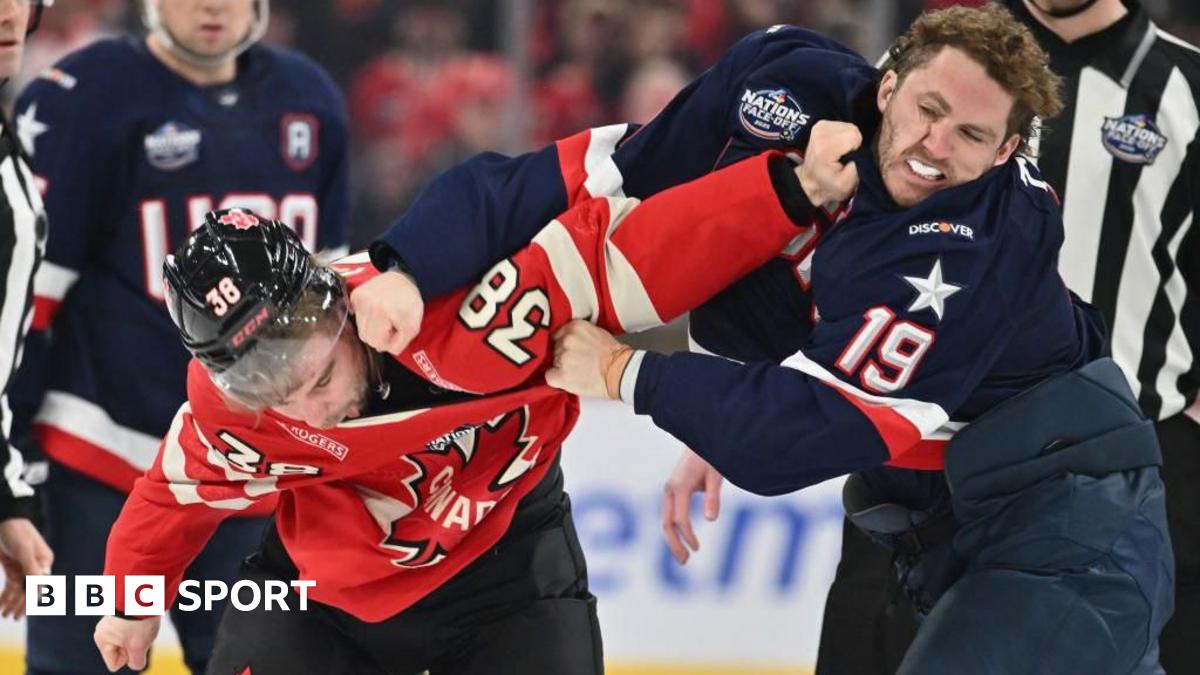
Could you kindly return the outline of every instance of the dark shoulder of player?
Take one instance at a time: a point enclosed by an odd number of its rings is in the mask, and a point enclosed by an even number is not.
[[[147,59],[145,47],[132,37],[117,37],[97,40],[69,54],[34,76],[21,92],[18,102],[18,108],[22,107],[21,99],[59,95],[70,98],[73,106],[85,97],[94,97],[108,99],[119,97],[122,83],[143,82],[138,72],[155,64]]]
[[[995,214],[1003,221],[998,224],[1007,235],[1016,237],[1034,249],[1057,251],[1064,239],[1061,207],[1057,193],[1042,176],[1036,165],[1035,161],[1023,155],[1017,154],[1002,166],[998,176],[1003,200]]]
[[[324,68],[308,56],[290,48],[258,43],[248,50],[247,55],[251,58],[260,60],[264,65],[263,76],[269,79],[271,86],[280,87],[286,92],[308,102],[313,107],[327,106],[331,114],[344,118],[345,105],[341,91]]]
[[[758,40],[760,48],[744,82],[752,94],[757,93],[773,98],[783,97],[783,103],[788,103],[790,97],[805,112],[818,118],[855,119],[863,105],[873,109],[875,84],[879,77],[877,69],[859,54],[832,39],[811,31],[793,26],[779,26],[752,34],[745,40]]]

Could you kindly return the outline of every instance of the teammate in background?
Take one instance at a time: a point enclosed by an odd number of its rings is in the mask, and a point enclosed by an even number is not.
[[[100,574],[106,538],[133,483],[151,464],[160,441],[184,398],[187,360],[164,304],[162,261],[215,207],[243,206],[288,223],[311,251],[344,247],[347,223],[346,119],[341,95],[322,70],[298,53],[255,44],[268,26],[268,0],[146,0],[142,7],[148,34],[144,39],[105,39],[74,53],[30,83],[16,102],[18,128],[42,187],[51,227],[46,260],[35,281],[36,309],[26,361],[12,390],[17,433],[31,433],[51,462],[45,488],[48,536],[58,552],[54,574]],[[96,618],[71,616],[37,618],[28,625],[26,662],[30,673],[90,674],[106,671],[90,641]],[[234,579],[239,562],[259,541],[266,520],[250,517],[228,520],[189,572],[194,579]],[[186,662],[194,673],[204,672],[220,612],[176,614]],[[272,505],[266,504],[252,516],[266,515]]]
[[[0,293],[0,411],[8,411],[7,393],[12,376],[22,358],[22,344],[32,306],[31,298],[34,275],[44,252],[46,225],[44,211],[18,137],[4,116],[0,113],[0,274],[5,280]],[[0,484],[0,561],[5,577],[4,589],[0,594],[0,617],[21,617],[25,612],[25,575],[48,573],[54,555],[35,525],[38,512],[34,491],[23,475],[25,464],[22,454],[11,442],[12,419],[5,413],[0,419],[0,465],[4,474]],[[20,71],[26,38],[36,29],[43,11],[53,0],[3,0],[0,4],[0,86]]]
[[[904,673],[1159,673],[1157,637],[1171,610],[1172,563],[1154,427],[1134,408],[1134,398],[1118,367],[1103,355],[1102,323],[1094,310],[1069,296],[1053,264],[1063,240],[1062,218],[1052,191],[1014,150],[1031,135],[1033,114],[1046,120],[1058,110],[1057,81],[1031,34],[1005,10],[994,7],[980,11],[959,9],[922,15],[899,40],[875,96],[880,118],[871,126],[825,121],[815,123],[800,178],[804,194],[814,203],[837,203],[845,214],[815,243],[808,293],[813,301],[812,328],[803,346],[781,363],[737,363],[708,355],[636,353],[596,326],[573,322],[556,335],[555,364],[545,380],[576,394],[622,399],[677,437],[733,482],[760,494],[783,494],[847,472],[845,499],[850,520],[893,550],[901,585],[924,620],[897,671]],[[817,145],[822,126],[842,131],[836,142]]]
[[[1200,50],[1157,28],[1136,0],[1009,0],[1008,4],[1049,53],[1051,67],[1065,79],[1066,114],[1048,123],[1040,144],[1040,169],[1062,197],[1066,238],[1058,267],[1069,286],[1101,311],[1111,329],[1113,357],[1126,374],[1146,415],[1154,420],[1163,455],[1163,479],[1167,489],[1167,511],[1176,568],[1175,612],[1161,634],[1162,664],[1168,673],[1200,672],[1200,514],[1200,424],[1195,406],[1200,385],[1200,326],[1194,317],[1200,297],[1200,240],[1194,228],[1200,209]]]
[[[552,332],[573,318],[591,319],[612,330],[638,330],[671,319],[771,257],[812,224],[813,211],[775,196],[796,179],[792,165],[780,154],[760,156],[648,199],[584,199],[546,226],[530,246],[493,267],[476,286],[432,301],[422,331],[403,353],[382,356],[363,345],[347,317],[346,282],[352,295],[379,273],[362,255],[329,268],[313,264],[283,227],[240,211],[217,213],[167,263],[168,303],[186,344],[196,356],[189,373],[189,401],[180,409],[153,468],[137,484],[109,538],[106,574],[163,574],[172,593],[185,567],[220,521],[279,490],[279,510],[260,551],[242,570],[245,580],[315,580],[308,612],[226,609],[209,671],[217,673],[453,673],[457,675],[597,674],[603,671],[599,626],[559,467],[558,450],[578,415],[577,400],[541,383]],[[110,667],[141,667],[160,620],[105,617],[96,628],[96,643]],[[714,212],[704,198],[717,191],[739,207]],[[668,251],[679,257],[670,269],[656,263]],[[746,215],[755,218],[756,228],[742,227]],[[726,251],[719,266],[710,251]]]

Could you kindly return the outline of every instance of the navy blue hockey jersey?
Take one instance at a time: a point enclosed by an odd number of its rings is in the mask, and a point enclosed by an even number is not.
[[[240,56],[234,81],[210,87],[198,87],[166,68],[138,40],[103,40],[69,56],[31,82],[16,101],[17,126],[44,194],[50,229],[46,259],[35,281],[35,316],[24,365],[12,392],[15,421],[25,429],[30,425],[49,457],[125,491],[149,466],[178,406],[185,400],[187,354],[163,304],[162,266],[165,258],[212,209],[239,205],[291,224],[311,250],[345,248],[347,220],[347,129],[343,99],[332,82],[314,63],[296,53],[259,45]]]
[[[855,196],[806,242],[740,281],[692,315],[691,335],[699,347],[752,365],[698,355],[647,355],[638,374],[635,407],[698,451],[734,482],[761,493],[785,492],[839,474],[888,463],[906,468],[939,469],[945,443],[962,424],[1047,376],[1075,368],[1100,354],[1102,341],[1098,316],[1072,299],[1052,264],[1063,237],[1057,200],[1028,161],[1017,156],[972,183],[941,191],[912,209],[899,209],[887,194],[869,151],[855,152],[861,183]],[[768,148],[803,149],[811,126],[820,118],[855,122],[869,140],[880,117],[874,101],[878,73],[860,57],[819,35],[793,27],[777,27],[750,35],[675,98],[663,113],[644,128],[608,127],[516,159],[485,155],[440,177],[380,242],[404,258],[426,295],[447,291],[529,236],[534,205],[554,208],[585,193],[610,192],[641,196]],[[449,218],[431,219],[429,213],[452,206]]]

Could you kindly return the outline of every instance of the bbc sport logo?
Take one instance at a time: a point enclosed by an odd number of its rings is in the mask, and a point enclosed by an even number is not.
[[[177,609],[181,611],[210,611],[218,601],[226,599],[239,611],[257,610],[261,604],[265,611],[292,611],[288,599],[290,589],[296,589],[297,611],[306,611],[308,607],[308,590],[316,586],[316,580],[294,580],[289,583],[281,580],[267,580],[261,584],[247,580],[239,580],[230,587],[222,580],[186,580],[179,584]],[[116,613],[116,577],[109,575],[78,575],[73,577],[74,605],[72,614],[80,616],[108,616]],[[26,577],[26,614],[32,616],[65,616],[67,612],[67,575],[31,575]],[[123,613],[128,616],[159,616],[165,613],[165,578],[160,575],[127,575],[125,579]]]

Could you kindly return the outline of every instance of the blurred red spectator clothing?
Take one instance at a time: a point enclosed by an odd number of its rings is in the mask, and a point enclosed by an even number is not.
[[[393,52],[367,64],[356,75],[350,88],[349,103],[352,127],[359,142],[369,144],[384,142],[402,151],[409,162],[419,163],[452,133],[452,122],[439,114],[436,106],[428,100],[430,86],[427,82],[438,78],[415,66],[399,52]]]
[[[445,62],[436,78],[438,82],[434,95],[441,94],[442,98],[458,99],[462,98],[500,100],[514,92],[515,76],[511,67],[503,57],[484,53],[469,53]],[[451,105],[455,102],[451,100],[447,104]]]
[[[366,64],[355,74],[349,90],[349,108],[355,130],[362,139],[369,140],[393,134],[409,115],[409,110],[418,93],[417,79],[408,61],[398,54],[390,53]]]
[[[722,0],[687,0],[687,14],[685,34],[685,43],[688,49],[700,63],[710,64],[716,61],[727,47],[728,32],[726,26],[726,14]]]
[[[544,145],[589,127],[617,120],[607,119],[599,98],[589,69],[578,63],[568,63],[557,68],[537,84],[534,94],[536,118],[532,133],[536,146]]]
[[[516,77],[510,65],[501,57],[483,54],[470,54],[445,63],[440,76],[436,78],[437,85],[427,98],[436,117],[450,120],[457,155],[467,156],[499,148],[505,144],[505,123],[504,106],[516,90]]]
[[[692,65],[708,66],[717,61],[724,52],[738,40],[751,32],[776,24],[787,23],[819,29],[811,23],[816,2],[775,2],[771,0],[682,0],[686,12],[685,17],[684,43],[692,59]]]

